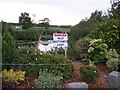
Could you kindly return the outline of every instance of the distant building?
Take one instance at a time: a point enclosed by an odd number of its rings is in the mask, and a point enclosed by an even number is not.
[[[20,25],[14,25],[13,28],[17,30],[22,30],[22,26]]]

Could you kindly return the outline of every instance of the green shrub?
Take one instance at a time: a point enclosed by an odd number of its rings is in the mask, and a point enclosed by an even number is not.
[[[38,30],[30,29],[28,30],[19,30],[21,31],[18,30],[14,31],[14,36],[16,40],[26,40],[27,42],[27,40],[31,41],[35,41],[39,39],[40,33],[41,35],[42,30]]]
[[[86,38],[80,39],[76,42],[74,48],[75,46],[75,50],[76,54],[75,56],[78,58],[76,59],[80,59],[80,60],[84,58],[87,53],[87,51],[89,47],[90,42],[90,38],[84,37]]]
[[[20,69],[25,70],[28,75],[38,75],[40,69],[47,69],[52,72],[56,75],[63,74],[63,78],[65,79],[70,78],[73,74],[73,67],[71,62],[62,55],[58,54],[53,54],[40,52],[39,50],[33,47],[28,47],[27,46],[23,47],[19,48],[21,49],[17,49],[15,53],[16,53],[15,57],[14,58],[14,62],[12,63],[23,64],[44,64],[42,65],[38,66],[40,65],[26,66],[19,66],[19,68],[22,68]]]
[[[108,53],[107,54],[107,58],[110,59],[114,58],[118,58],[119,56],[116,50],[114,49],[109,49]]]
[[[107,67],[111,69],[112,70],[118,70],[118,66],[120,63],[120,59],[119,59],[117,51],[114,49],[110,49],[108,52],[107,56],[108,60],[106,63]]]
[[[80,73],[84,80],[88,82],[93,81],[94,81],[97,76],[99,76],[99,74],[100,74],[98,69],[94,66],[90,66],[88,65],[84,67],[81,67],[80,69]]]
[[[41,67],[36,65],[35,67],[35,65],[33,66],[29,65],[30,64],[37,64],[41,64],[40,60],[42,57],[42,52],[41,52],[37,49],[33,47],[32,47],[24,46],[26,47],[21,47],[15,51],[14,61],[12,62],[15,64],[28,64],[26,67],[25,65],[21,66],[20,65],[16,66],[14,66],[15,69],[20,68],[25,71],[26,71],[26,74],[31,75],[38,75],[38,72]]]
[[[39,74],[39,78],[34,81],[35,82],[35,86],[37,89],[40,88],[46,88],[44,89],[51,88],[53,89],[57,88],[61,88],[61,82],[62,76],[61,75],[57,76],[56,77],[53,73],[49,72],[46,72],[49,70],[40,70]]]
[[[56,75],[63,74],[63,78],[66,79],[70,78],[73,74],[73,67],[71,62],[67,59],[65,59],[65,57],[63,55],[57,54],[43,53],[43,55],[41,56],[43,56],[41,61],[43,61],[40,63],[44,64],[54,64],[46,66],[42,66],[42,68],[46,69],[50,69],[48,70],[51,71]],[[54,65],[55,64],[56,64],[58,65]]]
[[[24,47],[20,47],[15,51],[14,62],[12,63],[23,64],[31,64],[29,63],[34,64],[36,63],[36,65],[39,61],[37,60],[39,59],[43,56],[40,55],[42,54],[37,48],[33,47],[23,46]]]
[[[89,61],[96,62],[106,59],[107,53],[107,48],[108,48],[107,44],[106,44],[101,40],[103,39],[92,39],[90,42],[88,50],[88,54],[86,56],[83,60],[85,61]]]
[[[7,88],[7,84],[8,86],[10,84],[14,86],[20,84],[20,82],[24,80],[25,76],[26,71],[25,73],[25,71],[20,71],[22,70],[15,71],[12,69],[11,68],[8,72],[5,68],[2,72],[2,79],[5,83]]]
[[[109,59],[106,63],[107,67],[111,69],[112,70],[117,70],[118,68],[119,63],[120,64],[119,62],[120,60],[116,58],[111,58],[113,59]]]
[[[2,62],[5,63],[11,63],[14,55],[15,45],[14,39],[10,33],[8,32],[10,31],[6,31],[3,36],[2,41]]]

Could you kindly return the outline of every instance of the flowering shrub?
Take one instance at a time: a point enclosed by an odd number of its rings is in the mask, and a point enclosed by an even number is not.
[[[46,72],[49,70],[40,70],[39,74],[39,78],[34,81],[35,82],[35,86],[37,89],[40,88],[53,88],[51,89],[57,88],[61,88],[61,82],[62,76],[61,75],[57,76],[56,77],[53,73],[49,72]]]
[[[100,75],[98,74],[100,74],[98,68],[97,70],[96,66],[92,66],[86,65],[88,66],[82,67],[80,69],[80,73],[84,80],[88,82],[95,80],[96,77]]]
[[[15,51],[14,59],[13,63],[16,64],[28,64],[27,66],[23,65],[24,66],[21,66],[17,65],[19,66],[14,66],[15,69],[20,68],[25,71],[26,71],[26,74],[31,75],[38,75],[38,72],[40,68],[39,66],[30,66],[29,64],[40,64],[40,63],[39,59],[40,61],[42,57],[42,52],[41,52],[37,49],[34,47],[22,46],[24,47],[21,47]]]
[[[39,74],[39,70],[42,69],[47,69],[52,72],[56,75],[63,74],[63,78],[66,79],[72,76],[73,72],[73,67],[71,62],[62,55],[58,54],[45,53],[41,52],[37,49],[33,47],[23,47],[21,48],[17,50],[16,49],[16,54],[14,60],[13,64],[14,63],[21,64],[29,64],[26,66],[19,66],[19,68],[22,68],[20,69],[25,70],[28,75],[37,75]],[[41,65],[34,65],[36,64],[43,64]],[[30,64],[35,64],[31,66],[30,65]],[[16,68],[18,68],[17,66]]]
[[[47,69],[51,72],[52,72],[56,75],[58,75],[63,74],[63,78],[66,79],[70,78],[73,74],[73,67],[71,62],[67,59],[65,59],[65,57],[63,55],[57,54],[43,53],[42,58],[42,60],[40,60],[42,64],[50,64],[46,66],[47,65],[43,66],[45,65],[41,66],[42,69]]]
[[[5,68],[2,72],[2,80],[8,84],[15,84],[13,85],[18,84],[20,84],[20,81],[23,81],[25,76],[26,71],[25,73],[25,71],[20,71],[22,70],[15,71],[12,69],[11,68],[8,72]]]

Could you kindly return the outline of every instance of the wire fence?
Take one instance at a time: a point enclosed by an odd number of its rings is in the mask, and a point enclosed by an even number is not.
[[[5,63],[7,64],[2,64],[2,66],[46,66],[53,65],[51,66],[55,65],[53,66],[63,65],[67,65],[65,64],[11,64]],[[68,64],[69,64],[69,63],[68,62]]]

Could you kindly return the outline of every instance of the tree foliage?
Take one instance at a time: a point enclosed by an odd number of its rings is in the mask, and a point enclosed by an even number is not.
[[[45,29],[48,29],[50,26],[50,19],[49,18],[45,18],[43,19],[38,21],[40,22],[39,25],[45,27]]]
[[[98,38],[102,38],[104,41],[105,42],[109,45],[110,48],[118,48],[119,38],[119,28],[118,30],[119,25],[117,21],[113,19],[109,19],[111,20],[108,20],[100,26],[98,30],[97,35]]]
[[[19,22],[22,26],[23,29],[26,29],[32,26],[32,22],[30,16],[29,18],[29,13],[25,12],[20,14],[22,15],[20,16],[19,17]]]
[[[80,23],[76,25],[71,28],[70,34],[75,40],[79,40],[79,38],[82,38],[88,35],[90,32],[95,31],[98,26],[99,26],[100,22],[104,21],[103,20],[103,16],[104,17],[102,13],[102,11],[97,11],[96,9],[96,11],[92,13],[89,19],[83,19]]]
[[[101,38],[105,41],[104,42],[108,44],[109,48],[113,48],[117,49],[118,52],[120,49],[119,47],[120,43],[119,41],[120,37],[120,1],[116,2],[113,2],[112,6],[111,4],[112,7],[110,11],[108,13],[107,19],[106,17],[103,21],[105,22],[100,23],[98,27],[97,27],[95,31],[94,31],[89,34],[91,38],[96,38],[94,39],[99,38],[97,39]]]
[[[11,63],[14,55],[15,45],[15,44],[14,40],[12,36],[9,32],[10,31],[6,31],[3,36],[2,41],[2,57],[3,63]]]
[[[120,1],[118,0],[114,0],[110,3],[113,3],[111,5],[112,7],[110,11],[109,12],[109,16],[112,18],[120,20]]]

